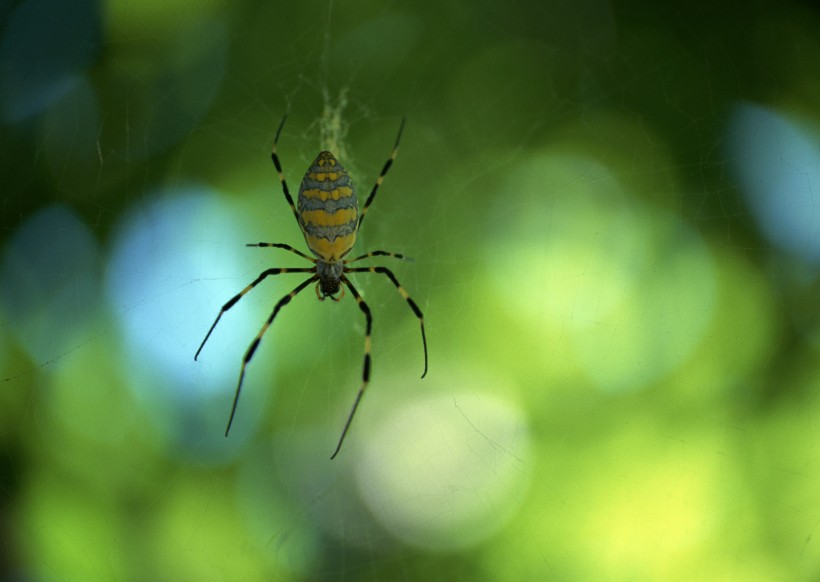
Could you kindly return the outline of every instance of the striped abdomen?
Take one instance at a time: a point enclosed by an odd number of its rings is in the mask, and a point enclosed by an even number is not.
[[[340,260],[352,247],[355,241],[358,218],[358,204],[352,181],[346,171],[330,152],[322,151],[308,169],[301,183],[298,198],[298,212],[300,225],[310,250],[323,261],[331,263]]]

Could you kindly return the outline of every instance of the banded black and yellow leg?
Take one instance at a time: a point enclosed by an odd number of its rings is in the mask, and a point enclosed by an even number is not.
[[[264,271],[250,284],[224,304],[215,320],[195,354],[196,361],[205,344],[221,318],[223,314],[236,304],[242,297],[269,276],[287,273],[300,273],[313,272],[314,268],[272,268]]]
[[[361,228],[361,225],[366,214],[375,197],[376,194],[392,164],[396,158],[402,133],[407,118],[403,116],[394,147],[380,174],[377,179],[375,184],[360,212],[357,228]]]
[[[362,374],[362,383],[354,402],[345,424],[336,448],[331,457],[331,460],[335,458],[340,450],[360,402],[369,382],[371,362],[371,345],[372,315],[370,309],[356,289],[344,275],[341,276],[342,283],[348,287],[353,295],[359,307],[365,315],[366,323],[363,373]]]
[[[428,360],[426,338],[424,324],[423,313],[399,282],[392,272],[387,268],[378,266],[368,267],[345,268],[345,272],[363,272],[380,273],[386,275],[394,285],[403,298],[406,300],[411,309],[419,320],[423,344],[424,356],[424,369],[421,376],[423,379],[426,375],[428,367]]]
[[[413,261],[413,259],[398,253],[389,252],[381,250],[375,250],[377,251],[372,251],[360,256],[356,257],[352,259],[344,260],[342,264],[347,264],[371,257],[378,256],[382,256],[400,259],[401,260]]]
[[[297,221],[297,224],[300,224],[298,214],[289,190],[282,168],[280,161],[276,152],[278,141],[282,130],[287,119],[288,115],[286,114],[283,118],[276,132],[271,154],[271,158],[278,174],[279,179],[282,186],[284,195]]]
[[[261,242],[257,243],[249,243],[245,246],[252,247],[259,247],[263,248],[266,247],[278,248],[282,249],[287,250],[296,254],[303,258],[315,263],[316,259],[311,257],[287,244],[281,243],[274,243]]]
[[[281,299],[275,306],[272,312],[259,332],[249,346],[242,361],[239,378],[225,435],[227,437],[232,424],[238,403],[246,367],[251,360],[263,336],[274,320],[280,309],[287,304],[300,292],[307,286],[315,281],[318,277],[314,275],[303,282]],[[310,271],[312,269],[306,269],[301,272]]]

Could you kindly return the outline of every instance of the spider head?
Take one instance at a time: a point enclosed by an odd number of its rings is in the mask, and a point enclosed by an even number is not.
[[[341,279],[343,271],[343,267],[342,263],[338,262],[327,263],[322,261],[317,261],[316,266],[319,278],[318,289],[320,300],[330,296],[331,298],[339,292],[341,287]]]

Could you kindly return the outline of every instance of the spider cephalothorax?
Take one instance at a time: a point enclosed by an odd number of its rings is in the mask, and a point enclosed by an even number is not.
[[[344,291],[341,285],[341,279],[344,269],[343,263],[339,262],[327,263],[321,260],[317,260],[316,265],[316,269],[319,280],[317,284],[317,295],[321,301],[326,297],[330,297],[337,300],[341,300],[341,297],[337,298],[333,297],[341,290],[343,295]]]

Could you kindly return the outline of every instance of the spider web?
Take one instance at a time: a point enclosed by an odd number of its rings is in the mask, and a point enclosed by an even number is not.
[[[748,8],[675,9],[631,3],[353,5],[324,1],[283,7],[262,3],[134,4],[28,0],[1,8],[0,77],[3,167],[0,327],[3,435],[0,567],[7,576],[27,577],[225,579],[660,579],[701,577],[814,579],[820,570],[816,541],[817,420],[817,229],[814,221],[820,151],[814,72],[819,61],[816,12],[798,5]],[[269,159],[272,137],[284,113],[289,115],[277,149],[292,193],[318,150],[330,149],[352,174],[362,204],[390,151],[402,115],[408,120],[397,157],[359,234],[354,254],[380,249],[407,254],[414,261],[372,260],[390,268],[425,313],[431,372],[420,381],[423,359],[417,320],[388,280],[366,273],[351,278],[373,311],[373,375],[345,445],[336,461],[328,461],[360,382],[365,322],[353,299],[318,302],[309,288],[281,310],[250,363],[230,438],[222,436],[242,357],[276,301],[300,283],[301,274],[270,277],[227,312],[195,363],[192,356],[221,306],[266,268],[307,266],[291,253],[244,247],[247,242],[282,242],[306,250]]]

